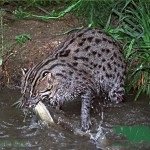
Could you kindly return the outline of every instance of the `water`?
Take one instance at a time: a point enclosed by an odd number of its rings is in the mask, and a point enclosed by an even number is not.
[[[92,120],[93,124],[91,132],[81,136],[81,132],[73,128],[76,126],[79,128],[80,116],[80,102],[78,102],[67,104],[63,107],[64,112],[65,121],[72,125],[70,128],[64,121],[64,126],[57,124],[48,128],[40,123],[30,118],[29,118],[24,121],[24,116],[21,110],[11,106],[20,96],[20,91],[16,90],[4,89],[0,91],[0,149],[5,150],[27,150],[35,150],[63,150],[61,149],[70,150],[94,150],[98,149],[107,150],[130,150],[135,149],[146,150],[150,149],[150,111],[150,107],[149,102],[147,97],[141,97],[139,101],[135,102],[132,101],[133,96],[131,95],[127,96],[126,102],[121,104],[104,107],[98,107],[96,112],[92,110]],[[65,119],[68,118],[67,122]]]

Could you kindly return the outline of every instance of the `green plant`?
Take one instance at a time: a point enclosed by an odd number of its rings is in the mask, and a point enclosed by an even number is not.
[[[15,45],[18,44],[22,46],[26,41],[31,39],[31,35],[29,34],[22,34],[18,35],[15,37],[15,41],[13,42],[8,42],[4,41],[4,30],[5,30],[3,22],[3,15],[6,14],[2,11],[4,10],[0,10],[0,19],[1,35],[1,43],[0,47],[1,45],[0,50],[0,67],[3,63],[3,59],[6,57],[9,58],[12,54],[13,56],[13,52],[12,50]]]
[[[110,12],[113,6],[114,0],[109,0],[107,1],[103,0],[89,1],[81,0],[79,4],[74,8],[74,12],[79,18],[83,20],[84,19],[85,19],[88,26],[93,27],[97,27],[95,26],[99,27],[97,26],[104,28],[105,25],[107,21],[107,19],[110,14]]]
[[[135,99],[136,100],[139,96],[142,93],[146,93],[149,97],[150,95],[150,3],[144,2],[140,0],[136,1],[132,0],[126,0],[124,4],[124,6],[121,10],[117,7],[113,9],[113,13],[118,16],[119,20],[118,18],[119,25],[118,27],[114,29],[110,29],[109,32],[116,38],[123,41],[124,49],[125,56],[128,63],[128,68],[127,72],[128,76],[127,81],[127,91],[130,91],[132,87],[133,88],[138,89]]]
[[[26,9],[21,6],[19,6],[17,10],[14,11],[14,15],[18,18],[20,19],[25,18],[34,18],[39,19],[45,21],[49,20],[50,19],[58,19],[64,16],[68,13],[71,12],[74,7],[76,7],[76,5],[77,5],[83,0],[79,0],[75,2],[72,2],[67,8],[63,10],[58,13],[54,10],[50,11],[52,12],[45,11],[47,10],[41,9],[47,14],[45,15],[38,15],[31,13],[33,12],[26,11]]]
[[[48,11],[41,7],[40,3],[34,3],[34,5],[45,13],[47,14],[43,15],[37,15],[31,12],[32,11],[27,11],[26,7],[21,7],[23,6],[18,7],[18,9],[14,11],[14,15],[18,18],[22,19],[23,18],[33,18],[40,19],[45,21],[51,19],[57,19],[62,17],[71,12],[75,14],[81,19],[87,20],[86,22],[88,26],[94,26],[92,27],[99,26],[104,27],[106,23],[107,18],[109,15],[109,13],[113,4],[114,0],[105,1],[105,0],[88,1],[82,0],[77,0],[71,1],[65,0],[67,1],[63,1],[63,4],[68,4],[63,6],[66,7],[66,8],[59,12],[56,12],[56,10]],[[62,2],[58,0],[54,2],[58,3],[57,4],[57,5]],[[30,0],[32,1],[34,0]]]
[[[56,4],[66,3],[70,0],[22,0],[24,1],[16,0],[11,1],[13,0],[1,0],[0,3],[2,5],[6,4],[7,2],[7,4],[10,3],[22,5],[23,4],[27,6],[28,7],[33,6],[34,7],[41,6],[45,6],[49,4],[53,4],[51,3]]]
[[[17,36],[16,35],[15,39],[18,44],[22,46],[24,42],[25,43],[27,40],[31,40],[31,35],[29,34],[22,34]]]

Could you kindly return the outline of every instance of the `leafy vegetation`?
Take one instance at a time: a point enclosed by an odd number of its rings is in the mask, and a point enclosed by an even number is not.
[[[18,18],[34,18],[39,19],[45,21],[49,20],[50,19],[58,19],[62,17],[68,13],[75,7],[76,7],[77,4],[78,6],[78,2],[79,4],[81,0],[78,1],[74,3],[73,3],[67,7],[67,8],[63,10],[58,13],[54,10],[53,10],[50,12],[49,12],[44,9],[42,9],[42,12],[43,10],[45,14],[46,12],[46,15],[42,15],[42,16],[34,14],[31,12],[26,11],[21,5],[18,9],[19,10],[15,10],[14,12],[14,15]],[[41,11],[41,8],[42,7],[38,7],[36,8],[40,8]]]
[[[150,29],[150,3],[140,1],[140,0],[136,2],[133,0],[126,0],[126,2],[121,10],[121,11],[117,8],[113,8],[113,13],[118,16],[118,20],[119,24],[116,29],[111,29],[111,33],[117,33],[117,38],[121,39],[123,43],[125,56],[128,63],[127,72],[128,76],[127,81],[127,91],[131,90],[131,88],[133,88],[138,89],[137,96],[136,94],[135,100],[138,98],[141,93],[145,93],[150,96]]]
[[[63,1],[59,0],[46,0],[27,0],[21,1],[17,0],[13,2],[16,3],[14,4],[18,3],[18,9],[17,9],[13,12],[16,17],[20,19],[25,18],[33,18],[40,19],[44,21],[46,21],[50,19],[57,19],[62,17],[68,13],[70,12],[76,14],[80,19],[85,20],[89,27],[90,26],[94,26],[92,27],[99,26],[104,27],[108,17],[110,13],[107,12],[110,12],[115,0],[107,0],[109,1],[101,0],[92,1],[80,0],[76,0],[72,1],[66,0]],[[31,11],[30,7],[34,7],[38,10],[42,11],[45,14],[41,15],[38,15]],[[49,10],[49,7],[47,8],[44,6],[51,6],[53,5],[57,5],[57,7],[55,7],[54,6],[55,10],[52,6]],[[7,0],[7,2],[9,1],[11,0]]]
[[[86,22],[87,26],[98,27],[104,28],[106,24],[107,20],[108,16],[109,17],[111,10],[114,5],[114,0],[107,0],[109,1],[103,0],[89,1],[81,0],[79,4],[73,9],[74,13],[81,19],[86,18]]]
[[[31,40],[31,35],[29,34],[22,34],[17,36],[16,35],[15,39],[18,44],[22,46],[24,42],[25,43],[27,40]]]
[[[18,7],[13,13],[16,17],[20,19],[25,18],[34,18],[46,21],[50,19],[58,19],[64,16],[69,13],[74,13],[78,18],[86,23],[86,26],[99,27],[103,28],[107,32],[111,35],[122,44],[127,63],[128,61],[127,74],[128,74],[126,88],[128,92],[133,88],[138,90],[137,94],[135,98],[136,100],[141,93],[145,93],[150,96],[150,2],[143,1],[139,0],[136,1],[132,0],[119,0],[121,1],[113,0],[106,1],[104,0],[89,1],[83,0],[77,0],[71,1],[67,0],[61,1],[63,0],[26,0],[22,1],[16,0],[12,2]],[[39,13],[35,14],[35,11],[31,11],[31,7],[35,7],[38,13],[39,9],[42,13],[40,16]],[[11,2],[11,0],[2,0],[0,4],[6,4]],[[18,40],[18,42],[23,38],[31,39],[28,35]],[[1,41],[3,41],[3,37],[1,35]],[[1,16],[1,23],[2,25],[2,20],[3,21]],[[0,54],[4,49],[2,48]],[[56,7],[50,7],[54,5]],[[1,25],[1,29],[3,26]]]

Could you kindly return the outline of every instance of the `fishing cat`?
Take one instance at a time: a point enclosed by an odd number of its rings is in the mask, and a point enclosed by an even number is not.
[[[117,103],[123,100],[124,93],[125,67],[126,67],[125,60],[122,53],[122,50],[117,42],[111,37],[107,35],[102,31],[98,29],[89,28],[85,28],[74,32],[69,35],[65,41],[58,47],[54,50],[53,54],[49,56],[38,64],[33,67],[27,71],[23,71],[22,83],[21,87],[21,91],[23,99],[22,102],[24,106],[34,106],[40,101],[47,99],[50,103],[58,108],[66,101],[72,100],[80,96],[82,101],[81,106],[81,123],[82,129],[86,131],[90,128],[91,124],[90,115],[90,109],[91,103],[95,96],[99,95],[103,92],[107,93],[108,96],[111,101]]]

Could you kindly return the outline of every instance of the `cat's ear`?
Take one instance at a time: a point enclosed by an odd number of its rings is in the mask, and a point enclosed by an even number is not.
[[[25,68],[21,68],[22,74],[24,76],[25,76],[29,69]]]

